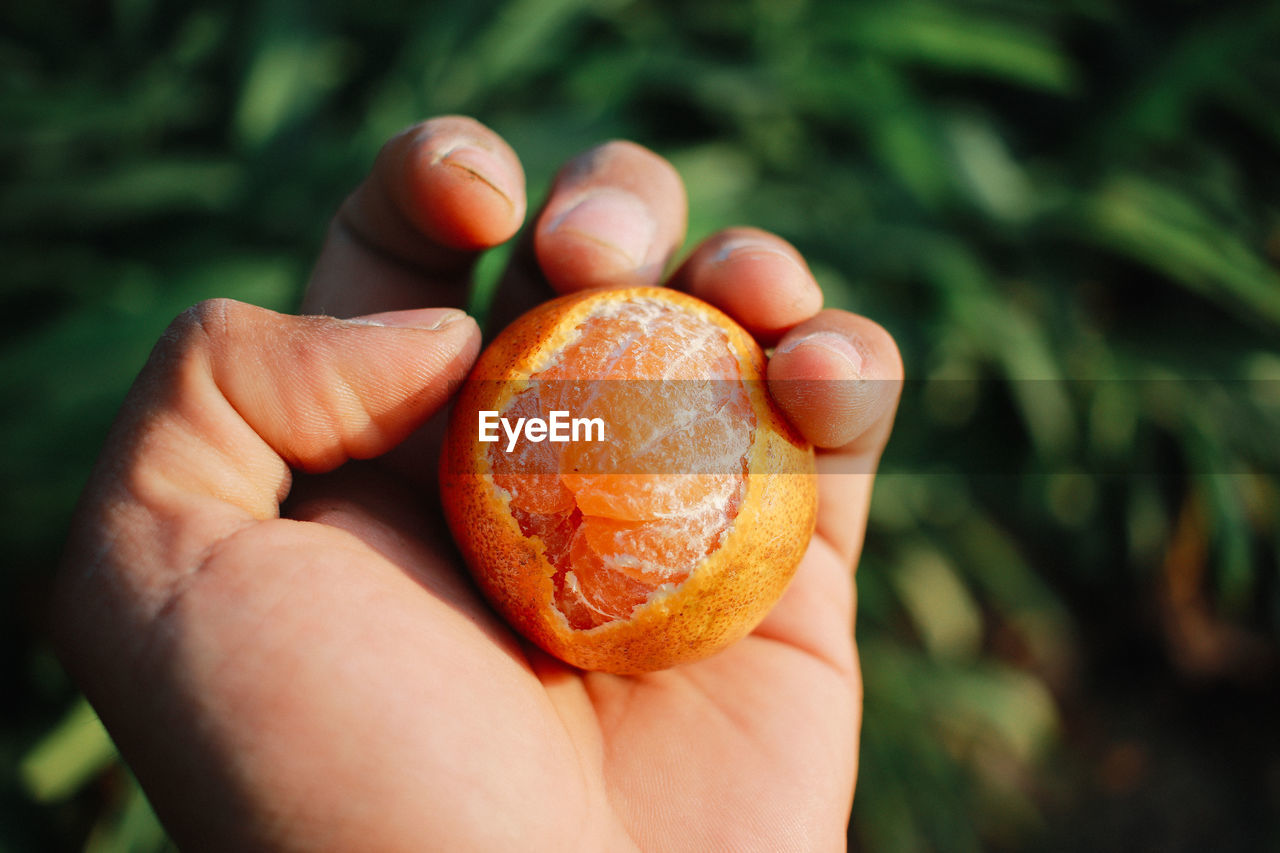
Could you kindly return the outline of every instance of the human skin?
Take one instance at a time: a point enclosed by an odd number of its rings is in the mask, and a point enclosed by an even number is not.
[[[752,635],[710,659],[658,673],[625,677],[575,670],[521,640],[490,610],[469,580],[440,518],[434,469],[439,433],[429,421],[477,356],[481,331],[461,312],[475,256],[515,235],[525,217],[524,179],[517,156],[495,133],[468,118],[442,117],[409,129],[386,144],[369,177],[338,210],[303,303],[304,317],[287,316],[221,299],[201,304],[179,317],[161,339],[122,407],[75,517],[55,597],[55,634],[64,662],[97,710],[172,836],[184,850],[842,850],[856,776],[862,688],[853,640],[854,568],[862,543],[874,468],[889,434],[903,367],[891,337],[870,319],[821,308],[822,295],[799,254],[780,238],[751,228],[729,228],[698,245],[666,281],[721,307],[774,351],[767,370],[776,400],[819,451],[818,530],[786,595]],[[570,160],[515,249],[497,304],[509,313],[558,293],[611,284],[658,284],[685,236],[686,202],[680,178],[662,158],[632,143],[613,142]]]

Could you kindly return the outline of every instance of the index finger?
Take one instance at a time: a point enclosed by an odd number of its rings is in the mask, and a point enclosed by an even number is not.
[[[496,133],[473,119],[457,115],[427,120],[400,133],[384,145],[365,181],[346,199],[333,220],[303,300],[302,311],[344,317],[427,306],[464,306],[472,267],[480,252],[510,239],[522,223],[526,207],[524,174],[515,152]]]

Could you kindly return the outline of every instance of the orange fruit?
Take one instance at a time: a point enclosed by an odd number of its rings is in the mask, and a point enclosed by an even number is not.
[[[782,594],[809,542],[817,511],[813,451],[769,398],[763,378],[765,357],[758,344],[727,315],[693,297],[661,287],[585,291],[548,302],[513,322],[481,355],[456,400],[443,450],[441,481],[443,504],[451,530],[481,590],[510,624],[550,653],[580,668],[621,673],[649,672],[707,656],[751,632]],[[545,427],[522,429],[537,418]]]

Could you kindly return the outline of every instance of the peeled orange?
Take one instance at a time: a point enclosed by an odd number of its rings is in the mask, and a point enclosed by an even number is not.
[[[754,340],[728,316],[691,296],[660,287],[586,291],[548,302],[514,322],[483,352],[455,402],[443,451],[441,478],[443,504],[451,530],[482,591],[509,623],[542,648],[577,667],[620,673],[651,671],[706,657],[751,632],[781,595],[808,545],[817,511],[813,451],[774,405],[763,382],[764,354]]]

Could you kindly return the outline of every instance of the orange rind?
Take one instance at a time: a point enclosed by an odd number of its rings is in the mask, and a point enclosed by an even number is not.
[[[455,401],[442,454],[441,489],[445,514],[457,543],[482,592],[511,626],[550,653],[579,668],[621,673],[653,671],[704,658],[748,634],[780,598],[808,546],[817,510],[813,451],[769,397],[764,380],[764,352],[746,332],[722,312],[694,297],[661,287],[583,291],[545,303],[514,322],[483,352]],[[510,432],[520,418],[550,421],[555,411],[603,425],[601,440],[586,440],[587,430],[570,441],[536,440],[538,432]],[[497,441],[480,441],[482,413],[507,419]]]

